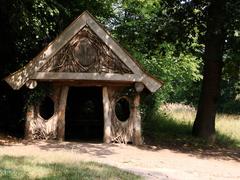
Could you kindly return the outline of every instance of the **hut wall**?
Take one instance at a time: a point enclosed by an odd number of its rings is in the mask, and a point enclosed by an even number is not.
[[[133,116],[131,108],[133,103],[132,99],[133,98],[126,95],[125,90],[126,88],[113,87],[109,87],[108,89],[110,104],[109,116],[111,117],[111,142],[125,143],[132,142],[133,142]],[[129,117],[124,121],[119,120],[116,114],[116,106],[117,102],[122,98],[128,101],[129,103]]]
[[[135,144],[141,144],[141,120],[138,106],[139,104],[139,95],[135,93],[132,94],[128,92],[131,88],[121,87],[108,87],[104,86],[103,89],[103,101],[104,123],[104,142],[108,143],[112,142],[123,143],[133,142]],[[68,86],[56,86],[51,94],[46,94],[46,96],[51,98],[54,104],[54,112],[52,116],[48,119],[44,119],[40,114],[40,105],[33,105],[28,108],[26,126],[26,138],[31,139],[54,139],[63,140],[65,131],[65,113],[68,90]],[[122,100],[126,102],[124,103],[128,103],[127,109],[128,113],[124,120],[123,120],[118,117],[116,108],[117,103]]]
[[[28,107],[28,110],[26,115],[26,119],[25,136],[28,139],[56,139],[57,137],[57,127],[59,116],[58,118],[59,106],[59,100],[61,91],[61,87],[54,87],[52,92],[46,95],[45,97],[47,97],[51,99],[53,103],[54,108],[53,115],[49,118],[48,119],[44,119],[41,115],[40,110],[41,102],[34,105],[34,104]]]

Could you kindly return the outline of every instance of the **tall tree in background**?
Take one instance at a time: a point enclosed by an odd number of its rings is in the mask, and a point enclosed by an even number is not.
[[[194,104],[193,99],[197,101],[200,88],[198,88],[200,78],[199,71],[194,71],[200,69],[198,63],[201,65],[201,56],[204,61],[203,73],[204,77],[202,82],[201,97],[199,103],[197,116],[193,128],[193,135],[207,138],[211,137],[215,131],[215,121],[216,111],[219,107],[223,109],[228,102],[232,109],[240,102],[237,98],[240,79],[239,71],[240,43],[240,29],[239,25],[240,13],[239,9],[240,2],[233,0],[222,0],[218,1],[214,0],[172,0],[158,1],[152,0],[140,1],[126,0],[121,7],[120,17],[124,19],[118,21],[123,23],[116,28],[118,34],[123,35],[119,39],[130,47],[130,52],[135,49],[145,55],[139,55],[142,64],[146,65],[146,69],[156,76],[165,81],[165,85],[160,93],[164,98],[165,102],[182,102]],[[216,104],[220,94],[220,85],[221,87],[221,104]],[[223,70],[223,77],[220,76]],[[187,58],[180,58],[185,56]]]
[[[193,135],[200,136],[200,137],[209,138],[213,137],[215,130],[215,119],[217,107],[217,101],[219,96],[220,88],[221,75],[223,62],[223,55],[225,35],[226,34],[225,27],[226,1],[224,0],[211,0],[208,9],[207,24],[207,28],[205,44],[205,51],[203,59],[204,61],[204,73],[201,92],[196,118],[193,127]]]

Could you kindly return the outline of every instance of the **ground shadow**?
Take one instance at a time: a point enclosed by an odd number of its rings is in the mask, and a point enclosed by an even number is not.
[[[41,149],[47,151],[56,151],[65,150],[69,152],[79,153],[83,154],[86,153],[91,155],[96,156],[100,158],[106,158],[107,156],[115,153],[113,149],[116,145],[112,144],[106,144],[99,142],[85,142],[79,141],[81,142],[76,141],[72,142],[67,141],[61,142],[54,140],[50,140],[46,141],[22,141],[22,143],[26,145],[30,145],[32,144],[36,145]]]

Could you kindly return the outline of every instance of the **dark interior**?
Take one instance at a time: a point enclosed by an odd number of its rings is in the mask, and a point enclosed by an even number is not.
[[[67,100],[66,114],[65,118],[66,120],[65,129],[65,136],[66,140],[73,140],[94,141],[103,141],[103,128],[104,124],[103,119],[103,113],[102,92],[102,88],[96,87],[70,87]]]
[[[130,106],[129,101],[125,98],[121,98],[116,102],[115,109],[115,113],[118,119],[119,120],[123,122],[127,120],[129,118],[130,114]]]
[[[46,120],[50,119],[54,114],[54,104],[53,100],[50,97],[46,96],[42,101],[40,104],[39,111],[41,117]]]

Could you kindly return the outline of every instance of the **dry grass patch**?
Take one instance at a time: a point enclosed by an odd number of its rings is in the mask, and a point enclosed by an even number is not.
[[[217,114],[216,118],[216,122],[217,140],[220,144],[228,146],[228,145],[236,147],[240,147],[240,130],[239,132],[240,126],[240,115],[228,114]],[[167,115],[171,117],[173,121],[180,125],[186,125],[190,127],[191,128],[195,119],[196,114],[196,110],[192,107],[181,104],[168,104],[161,107],[161,110],[164,111]]]
[[[181,148],[187,151],[191,149],[197,150],[198,148],[203,149],[220,149],[218,148],[239,149],[240,147],[240,115],[217,114],[216,121],[216,140],[214,143],[210,143],[200,138],[196,138],[192,136],[192,129],[193,123],[195,119],[196,114],[196,110],[192,107],[180,104],[168,104],[161,107],[158,112],[153,113],[147,120],[143,121],[143,131],[146,142],[152,144],[158,144],[163,147],[177,149]]]

